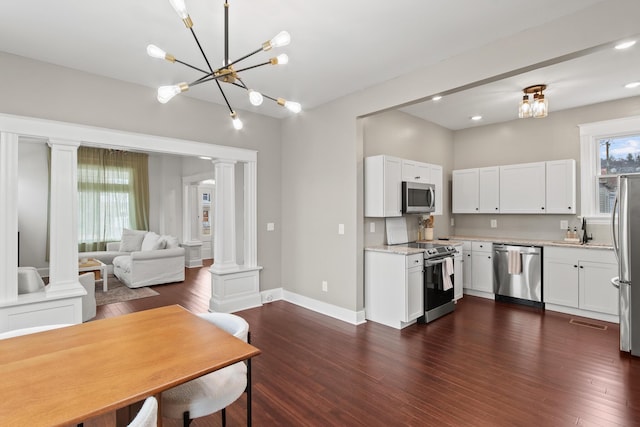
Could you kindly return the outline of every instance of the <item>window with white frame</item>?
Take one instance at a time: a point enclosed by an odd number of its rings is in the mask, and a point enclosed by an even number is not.
[[[620,174],[633,173],[640,173],[640,116],[580,125],[581,141],[581,215],[588,218],[593,222],[608,222],[612,211],[617,191],[617,179]]]

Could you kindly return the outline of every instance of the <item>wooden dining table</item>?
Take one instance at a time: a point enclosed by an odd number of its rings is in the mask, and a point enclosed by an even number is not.
[[[163,391],[198,377],[260,354],[260,350],[224,331],[178,305],[173,305],[13,338],[0,340],[0,426],[51,426],[76,424],[97,416],[125,408],[150,396],[159,397]]]

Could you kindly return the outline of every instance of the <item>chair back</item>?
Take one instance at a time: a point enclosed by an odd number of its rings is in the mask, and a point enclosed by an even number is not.
[[[208,321],[223,330],[248,343],[249,324],[241,317],[230,313],[203,313],[198,315],[200,317]]]
[[[17,329],[10,331],[5,332],[0,334],[0,339],[6,339],[19,336],[55,329],[64,327],[71,326],[71,324],[54,324],[48,325],[39,326]]]
[[[158,405],[157,400],[154,396],[149,396],[145,401],[143,405],[138,413],[134,419],[128,425],[128,427],[157,427]]]

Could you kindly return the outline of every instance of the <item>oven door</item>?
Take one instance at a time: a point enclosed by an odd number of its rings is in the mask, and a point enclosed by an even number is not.
[[[454,298],[454,293],[453,282],[454,278],[453,271],[453,256],[449,255],[442,258],[434,259],[426,259],[424,266],[424,304],[426,312],[451,302]],[[451,259],[450,270],[445,265],[446,259]],[[449,280],[445,277],[449,275]]]

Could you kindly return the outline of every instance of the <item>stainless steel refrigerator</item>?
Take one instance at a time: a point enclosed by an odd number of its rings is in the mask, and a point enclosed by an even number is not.
[[[620,319],[620,350],[628,352],[635,356],[640,356],[640,174],[628,174],[618,176],[618,191],[612,214],[612,229],[614,248],[618,262],[618,277],[612,279],[612,285],[619,287],[620,295],[619,311]]]

